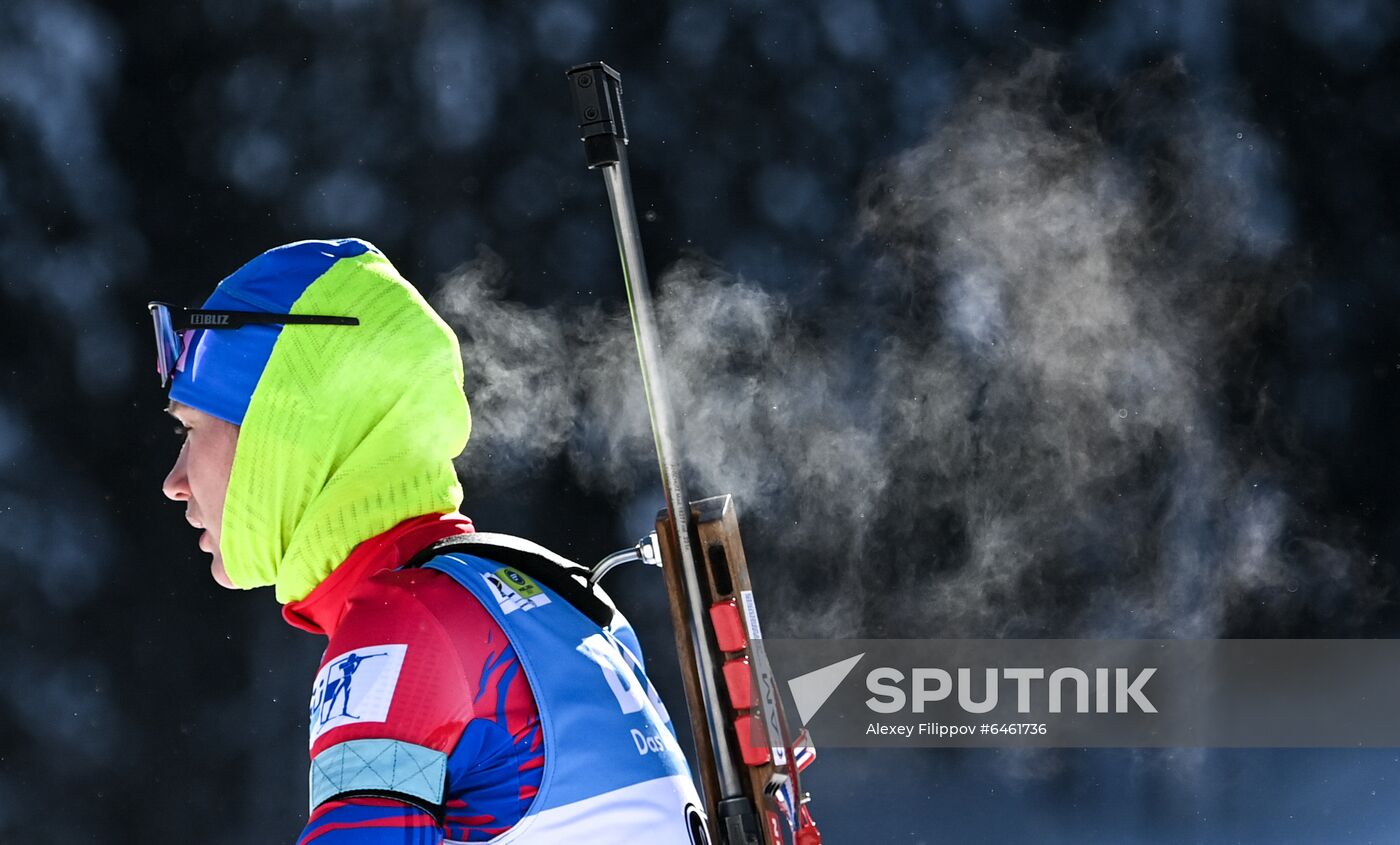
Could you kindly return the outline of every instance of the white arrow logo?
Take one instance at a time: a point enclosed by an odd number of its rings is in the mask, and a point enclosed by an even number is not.
[[[806,725],[863,657],[864,652],[845,660],[799,676],[787,681],[802,724]]]

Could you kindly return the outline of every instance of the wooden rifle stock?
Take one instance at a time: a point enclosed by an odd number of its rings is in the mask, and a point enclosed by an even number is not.
[[[703,643],[694,643],[687,634],[675,531],[665,510],[658,513],[657,528],[673,624],[697,752],[702,789],[707,801],[712,828],[726,845],[819,845],[821,838],[806,809],[807,797],[800,789],[800,772],[815,756],[805,732],[793,739],[788,731],[777,684],[762,648],[762,640],[736,508],[728,494],[691,503],[693,535],[690,539],[703,563],[701,585],[705,605],[710,608],[711,626]],[[746,830],[711,797],[721,795],[713,761],[715,756],[695,669],[695,649],[710,648],[719,671],[715,682],[725,693],[728,718],[723,735],[744,765],[744,795],[758,811],[759,830]]]

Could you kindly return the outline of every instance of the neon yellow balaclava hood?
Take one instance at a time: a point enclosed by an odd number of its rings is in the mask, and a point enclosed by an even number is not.
[[[257,290],[298,291],[288,313],[354,316],[359,326],[292,325],[280,327],[244,413],[223,513],[221,547],[226,572],[236,586],[246,589],[274,585],[280,603],[302,600],[362,542],[413,516],[454,511],[464,495],[452,464],[469,437],[470,419],[458,341],[451,329],[379,251],[361,240],[289,244],[255,259],[268,266],[240,284],[255,294],[243,296],[235,283],[243,269],[219,285],[225,295],[264,307],[272,297],[256,295]],[[301,250],[286,261],[265,261],[270,254]]]

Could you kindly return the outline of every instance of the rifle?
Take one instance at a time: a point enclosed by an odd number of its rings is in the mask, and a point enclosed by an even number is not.
[[[630,550],[611,555],[595,567],[592,582],[624,559],[653,563],[659,549],[696,749],[707,815],[721,845],[820,845],[821,837],[808,811],[809,796],[800,790],[800,773],[816,756],[805,730],[794,739],[788,731],[777,681],[766,658],[733,498],[728,494],[692,502],[687,496],[661,361],[661,353],[631,189],[619,73],[600,61],[572,67],[567,74],[589,169],[603,174],[613,219],[666,503],[657,518],[655,533]]]

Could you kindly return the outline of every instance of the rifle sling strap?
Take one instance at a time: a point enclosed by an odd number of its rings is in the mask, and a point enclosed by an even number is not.
[[[505,534],[478,532],[470,534],[455,535],[436,542],[416,554],[403,566],[408,567],[422,566],[436,556],[457,552],[478,556],[514,568],[550,589],[602,628],[611,628],[617,608],[601,587],[588,585],[589,569],[565,558],[529,540]]]

